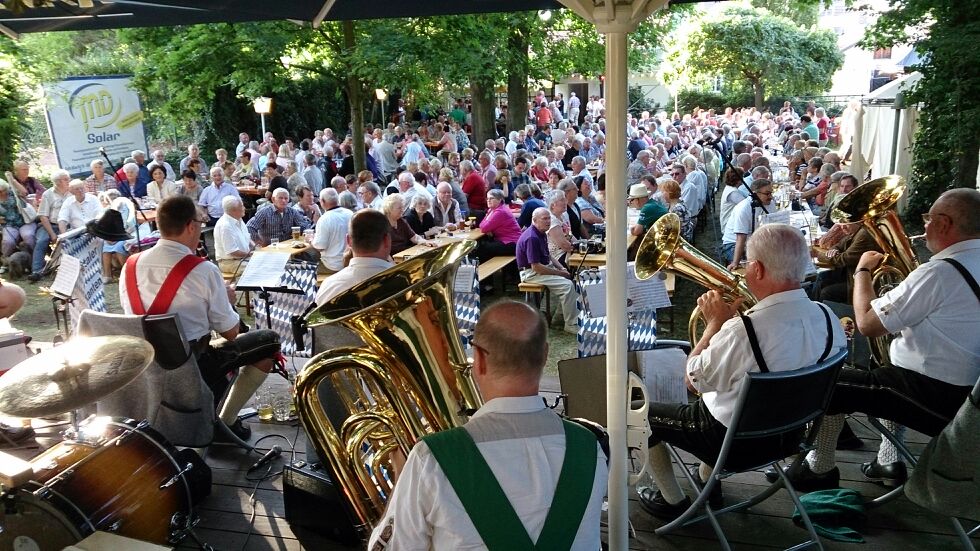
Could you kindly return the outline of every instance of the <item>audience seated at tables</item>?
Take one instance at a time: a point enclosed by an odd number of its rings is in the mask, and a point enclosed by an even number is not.
[[[530,184],[520,184],[515,189],[515,194],[522,203],[520,215],[518,218],[518,225],[523,229],[527,228],[531,223],[531,219],[533,212],[536,208],[546,208],[545,202],[540,198],[541,194],[541,190],[535,182]]]
[[[520,229],[509,207],[505,202],[505,197],[503,191],[496,189],[490,189],[486,195],[488,210],[479,226],[483,235],[478,243],[477,252],[480,262],[485,262],[491,258],[498,256],[512,256],[521,233]]]
[[[344,255],[348,245],[347,238],[350,221],[354,214],[353,211],[340,205],[340,196],[334,188],[324,188],[320,194],[320,202],[324,212],[317,223],[312,243],[313,247],[320,253],[318,272],[329,275],[339,272],[344,266]]]
[[[247,224],[249,232],[253,240],[260,246],[269,246],[273,240],[280,241],[285,241],[292,238],[292,227],[299,227],[302,232],[312,227],[310,220],[299,211],[288,206],[289,200],[289,192],[284,188],[279,188],[273,193],[272,206],[268,208],[259,209]]]
[[[213,233],[214,237],[215,256],[219,267],[223,273],[237,275],[243,272],[249,256],[255,245],[243,220],[245,209],[242,198],[229,195],[222,198],[222,206],[224,213],[215,224]]]
[[[532,215],[532,224],[522,232],[515,250],[521,282],[536,283],[546,286],[558,299],[564,321],[564,331],[577,335],[578,325],[577,293],[567,268],[556,261],[551,252],[550,239],[546,232],[550,232],[555,216],[545,208],[537,208]],[[552,190],[551,195],[559,197],[558,204],[564,202],[564,197],[558,192]]]
[[[79,179],[74,179],[69,184],[68,188],[69,196],[64,201],[57,217],[58,233],[64,233],[70,229],[82,228],[87,222],[96,218],[101,214],[102,208],[97,197],[85,192],[86,185],[84,181]]]
[[[430,238],[434,236],[442,229],[436,226],[433,214],[430,212],[431,208],[431,202],[427,194],[417,194],[412,198],[410,210],[403,216],[415,233]]]
[[[312,225],[316,225],[321,216],[322,212],[321,206],[315,202],[316,196],[309,187],[304,184],[296,189],[296,193],[297,199],[292,208],[296,209],[309,219]]]
[[[397,254],[415,245],[422,244],[428,246],[435,247],[437,243],[427,240],[422,236],[415,233],[403,216],[405,208],[405,199],[401,194],[395,193],[385,197],[382,204],[382,211],[389,220],[391,240],[391,255]]]

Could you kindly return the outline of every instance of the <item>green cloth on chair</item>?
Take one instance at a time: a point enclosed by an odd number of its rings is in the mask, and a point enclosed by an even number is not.
[[[864,539],[856,528],[864,523],[866,518],[863,498],[860,493],[852,489],[834,489],[811,492],[800,496],[800,500],[816,530],[819,535],[835,541],[855,543],[863,543]],[[803,521],[798,509],[793,516],[793,521],[799,524]]]

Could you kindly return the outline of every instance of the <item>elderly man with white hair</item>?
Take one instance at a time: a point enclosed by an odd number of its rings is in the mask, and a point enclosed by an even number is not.
[[[570,168],[569,177],[573,179],[580,176],[584,179],[588,181],[593,188],[595,187],[594,181],[586,166],[585,156],[577,155],[572,158]]]
[[[650,514],[667,519],[675,518],[692,503],[677,483],[664,442],[668,442],[693,454],[703,461],[699,475],[703,482],[711,471],[705,467],[716,459],[732,418],[742,379],[750,372],[790,371],[823,361],[847,345],[842,326],[828,308],[809,299],[800,286],[810,250],[798,229],[784,224],[769,224],[758,229],[749,240],[745,282],[759,302],[742,316],[738,312],[739,301],[730,305],[718,290],[708,291],[697,300],[706,320],[705,331],[687,359],[685,378],[688,388],[701,396],[692,404],[651,403],[648,416],[652,432],[649,442],[650,465],[657,488],[639,488],[639,503]],[[781,437],[757,439],[752,448],[762,454],[785,449]],[[722,507],[721,487],[708,498],[711,507]]]
[[[153,166],[159,166],[163,167],[166,173],[166,179],[173,181],[176,181],[176,174],[172,166],[165,159],[163,151],[158,149],[153,151],[152,154],[153,160],[147,166],[147,170],[152,169]]]
[[[522,282],[535,283],[543,285],[558,298],[564,320],[565,332],[577,334],[578,324],[577,294],[572,283],[570,273],[554,259],[549,250],[548,232],[552,222],[552,213],[546,208],[537,208],[532,214],[532,223],[522,233],[516,245],[516,259]],[[554,196],[561,196],[556,191]]]
[[[209,226],[215,225],[217,221],[224,213],[222,200],[228,196],[241,197],[236,187],[230,183],[224,180],[224,172],[221,168],[215,167],[210,170],[212,183],[203,190],[198,200],[198,205],[206,209],[209,217]]]
[[[258,245],[265,246],[270,245],[273,239],[280,241],[291,239],[291,227],[298,227],[303,231],[311,228],[311,221],[299,211],[289,207],[289,191],[285,188],[277,188],[272,195],[272,206],[258,210],[255,216],[246,224],[251,236]]]
[[[100,159],[95,159],[90,162],[91,173],[86,179],[86,191],[96,195],[110,189],[116,189],[118,185],[115,178],[104,170],[104,162]]]
[[[179,169],[182,174],[189,166],[189,164],[192,159],[199,159],[202,167],[210,166],[200,156],[200,150],[197,144],[191,144],[187,146],[188,155],[181,159],[179,165]]]
[[[339,205],[339,194],[335,188],[325,188],[320,192],[319,199],[324,212],[320,217],[316,225],[312,245],[320,254],[319,272],[330,275],[340,271],[344,266],[344,255],[348,246],[347,239],[350,221],[353,216],[352,211]]]
[[[255,245],[243,220],[245,209],[242,199],[236,196],[228,195],[221,200],[223,214],[215,224],[213,233],[217,263],[223,273],[236,275],[242,272],[249,256]]]
[[[406,205],[410,205],[413,198],[416,194],[423,194],[429,198],[430,202],[433,198],[426,188],[415,180],[414,176],[410,172],[406,171],[398,175],[397,180],[399,192],[402,196]]]
[[[57,219],[60,234],[72,229],[76,229],[84,226],[87,222],[96,218],[100,215],[102,208],[97,196],[86,193],[86,182],[77,178],[69,183],[68,189],[69,195],[63,203]]]
[[[31,274],[28,279],[33,282],[39,281],[43,276],[43,271],[49,244],[56,241],[59,231],[57,220],[64,202],[69,196],[68,188],[71,178],[67,171],[59,169],[52,173],[53,186],[42,194],[37,212],[37,225],[35,235],[35,243],[32,258]]]

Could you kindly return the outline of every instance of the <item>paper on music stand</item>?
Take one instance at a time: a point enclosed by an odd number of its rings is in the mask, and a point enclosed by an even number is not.
[[[631,262],[627,264],[627,311],[632,312],[644,310],[653,310],[671,306],[664,281],[657,276],[644,280],[639,280],[635,275],[635,263]],[[588,310],[591,317],[602,317],[606,315],[605,287],[606,267],[599,267],[599,281],[589,286],[584,291],[587,295]]]
[[[684,380],[685,376],[687,356],[680,348],[666,348],[660,349],[637,351],[638,365],[642,374],[648,390],[648,397],[650,402],[687,404],[687,390]]]
[[[275,288],[279,287],[286,265],[290,259],[290,252],[257,252],[252,255],[247,264],[244,272],[237,283],[237,287],[266,288]]]
[[[55,279],[50,289],[52,293],[56,294],[63,297],[71,297],[74,291],[79,276],[81,271],[81,263],[78,258],[68,255],[63,254],[61,257],[60,265]]]
[[[768,215],[762,215],[766,224],[778,223],[785,224],[790,224],[790,220],[791,210],[787,209],[771,211]]]
[[[476,266],[472,264],[463,264],[458,267],[454,282],[454,293],[473,293],[473,281],[476,271]]]

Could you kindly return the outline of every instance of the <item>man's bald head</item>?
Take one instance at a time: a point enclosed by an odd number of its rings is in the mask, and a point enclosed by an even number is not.
[[[486,352],[489,375],[494,378],[507,377],[528,378],[538,382],[544,367],[548,354],[547,327],[542,315],[526,303],[508,300],[502,300],[493,304],[482,313],[475,329],[473,343]]]
[[[23,289],[17,285],[10,283],[5,283],[0,286],[0,319],[7,318],[16,313],[24,304],[26,300],[26,295]]]
[[[980,216],[976,213],[980,213],[980,190],[968,188],[959,188],[944,192],[936,201],[933,207],[933,211],[943,213],[950,217],[953,227],[962,239],[973,239],[980,238]]]

